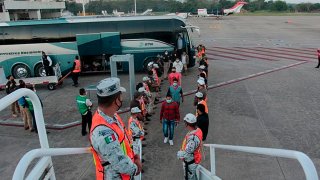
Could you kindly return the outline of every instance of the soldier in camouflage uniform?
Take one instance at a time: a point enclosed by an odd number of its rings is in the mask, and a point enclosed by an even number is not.
[[[189,131],[185,137],[181,148],[180,151],[178,151],[177,155],[178,159],[179,159],[183,160],[184,172],[185,180],[197,180],[196,171],[196,169],[198,165],[201,161],[201,154],[202,136],[202,132],[200,128],[197,128],[196,123],[196,116],[190,113],[185,116],[184,121],[186,125],[186,126]]]
[[[91,130],[90,131],[90,139],[96,167],[96,179],[103,180],[129,180],[140,173],[142,166],[138,155],[134,155],[128,135],[127,135],[125,127],[120,117],[115,112],[120,109],[122,103],[122,97],[121,93],[126,91],[123,87],[120,87],[120,80],[117,78],[106,78],[97,84],[98,109],[93,117]]]

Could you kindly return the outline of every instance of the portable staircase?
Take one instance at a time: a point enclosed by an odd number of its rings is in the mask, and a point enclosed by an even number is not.
[[[0,111],[1,111],[23,96],[28,96],[32,102],[34,109],[40,143],[41,148],[32,150],[27,153],[22,157],[17,166],[13,175],[13,180],[20,180],[25,179],[29,180],[40,179],[45,179],[55,180],[55,174],[51,157],[53,156],[70,155],[91,153],[90,149],[89,147],[83,148],[49,148],[47,136],[44,121],[42,109],[38,96],[32,91],[28,89],[19,89],[1,99],[0,100]],[[221,149],[242,152],[285,158],[296,159],[301,165],[304,171],[307,180],[318,180],[318,177],[316,169],[312,161],[308,156],[301,152],[289,150],[266,148],[253,147],[210,144],[203,145],[210,148],[210,159],[211,167],[210,171],[200,165],[197,167],[197,176],[199,180],[221,180],[216,174],[215,157],[215,149]],[[26,177],[26,172],[31,162],[38,157],[38,161]],[[140,147],[140,158],[142,153],[141,141],[138,146]],[[134,179],[136,180],[141,180],[141,174]]]

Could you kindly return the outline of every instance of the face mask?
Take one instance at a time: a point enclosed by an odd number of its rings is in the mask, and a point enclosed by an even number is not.
[[[165,56],[166,55],[169,53],[165,52]]]
[[[172,102],[171,98],[170,100],[167,99],[166,101],[167,103],[171,103]]]
[[[116,104],[118,108],[117,111],[121,108],[122,104],[122,100],[121,102],[120,98],[116,98],[119,99],[120,103],[120,104],[119,106],[116,99]]]
[[[173,83],[173,86],[177,86],[178,84],[177,83]]]

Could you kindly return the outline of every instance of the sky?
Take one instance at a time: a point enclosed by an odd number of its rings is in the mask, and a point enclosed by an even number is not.
[[[320,0],[283,0],[286,1],[288,3],[308,3],[306,2],[315,3],[320,3]]]

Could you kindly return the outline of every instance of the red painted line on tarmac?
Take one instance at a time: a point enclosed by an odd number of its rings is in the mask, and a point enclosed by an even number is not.
[[[211,85],[208,88],[208,90],[217,88],[225,86],[236,83],[242,81],[250,79],[257,77],[275,72],[286,69],[294,67],[308,62],[309,61],[302,61],[304,62],[300,62],[293,64],[285,66],[282,66],[282,67],[269,70],[257,73],[247,76],[223,82],[217,84]],[[79,123],[77,123],[70,125],[61,125],[60,127],[56,125],[46,125],[46,128],[52,130],[63,130],[67,129],[81,125],[81,124],[80,120]],[[4,126],[19,127],[23,127],[23,124],[7,123],[0,122],[0,125]],[[196,90],[194,90],[184,93],[184,96],[188,96],[196,93]],[[119,114],[129,112],[129,108],[125,108],[124,110],[119,112]],[[159,104],[163,102],[165,98],[163,98],[156,104]]]
[[[237,53],[224,51],[215,49],[211,49],[207,48],[206,55],[208,50],[211,51],[221,52],[222,53],[231,54],[239,56],[248,57],[254,58],[260,60],[275,61],[280,61],[278,60],[272,59],[264,57],[255,56],[251,55],[245,55]]]
[[[247,59],[240,58],[238,57],[234,57],[225,55],[221,55],[212,53],[208,53],[207,50],[205,54],[216,56],[227,58],[234,60],[247,61]]]
[[[273,69],[258,73],[249,75],[244,77],[231,80],[223,82],[213,85],[209,86],[208,89],[214,89],[220,87],[221,87],[232,84],[249,79],[250,79],[264,75],[275,72],[286,69],[294,67],[308,62],[309,61],[302,61],[304,62],[300,62],[293,64],[289,65],[278,68]]]
[[[312,51],[304,49],[295,49],[282,47],[281,49],[285,51],[296,53],[308,55],[315,55],[316,53],[316,51]]]
[[[259,50],[261,51],[275,53],[277,53],[290,56],[305,58],[309,59],[313,59],[317,56],[315,54],[313,55],[309,54],[309,56],[299,55],[296,54],[304,54],[303,53],[297,52],[290,52],[286,50],[275,49],[269,48],[259,48],[264,50]],[[257,49],[249,48],[248,49],[256,50]],[[288,52],[290,53],[285,53]],[[291,54],[294,53],[295,53],[295,54]],[[275,52],[276,51],[278,52]]]
[[[291,50],[301,51],[305,52],[305,51],[309,52],[316,53],[316,49],[314,50],[309,49],[305,48],[306,49],[291,48],[282,47],[280,48]]]
[[[259,50],[251,48],[242,49],[236,48],[238,49],[225,48],[219,47],[219,49],[232,50],[232,51],[243,52],[253,54],[261,55],[266,56],[279,58],[284,59],[286,59],[298,61],[306,61],[304,60],[303,60],[295,58],[289,57],[279,56],[277,55],[282,55],[282,54],[286,55],[284,53],[276,55],[272,54],[261,53],[255,52],[251,52],[254,51],[260,51],[265,52],[269,52],[271,51]],[[293,54],[289,55],[292,56],[292,55]],[[272,53],[274,53],[273,51]]]

